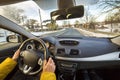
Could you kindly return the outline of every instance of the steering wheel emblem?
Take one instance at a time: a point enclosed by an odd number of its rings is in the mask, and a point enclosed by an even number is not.
[[[38,60],[38,64],[41,66],[43,63],[43,62],[41,58]]]

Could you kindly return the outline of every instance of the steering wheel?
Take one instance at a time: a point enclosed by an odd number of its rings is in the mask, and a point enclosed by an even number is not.
[[[18,61],[18,65],[20,70],[25,74],[30,75],[34,75],[38,73],[42,70],[43,66],[43,60],[46,59],[47,60],[49,56],[48,49],[47,49],[45,44],[43,40],[39,39],[28,39],[22,43],[19,49],[20,49],[20,55]],[[42,47],[42,51],[38,48],[39,46],[40,44]],[[29,45],[28,47],[28,44],[33,44],[33,43],[35,44],[31,46]]]

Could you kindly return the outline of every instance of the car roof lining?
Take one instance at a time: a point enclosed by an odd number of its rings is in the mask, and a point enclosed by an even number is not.
[[[58,8],[58,4],[57,1],[59,0],[31,0],[33,1],[41,8],[44,10],[57,9]],[[100,0],[75,0],[76,6],[81,5],[91,5],[95,4]],[[0,0],[0,6],[12,4],[21,2],[26,1],[32,1],[30,0]],[[70,0],[68,0],[68,1],[69,1]]]
[[[5,5],[12,4],[25,1],[29,1],[27,0],[0,0],[0,6]]]

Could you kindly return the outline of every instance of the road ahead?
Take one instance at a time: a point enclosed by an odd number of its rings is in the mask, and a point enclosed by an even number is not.
[[[68,36],[77,37],[75,36],[80,37],[85,36],[82,34],[77,30],[73,28],[66,28],[65,30],[52,33],[45,35],[48,36],[63,36],[70,37]]]

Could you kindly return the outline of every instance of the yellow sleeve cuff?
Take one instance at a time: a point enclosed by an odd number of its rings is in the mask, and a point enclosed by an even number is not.
[[[42,72],[40,80],[56,80],[56,77],[55,73],[51,72]]]
[[[11,58],[8,57],[8,58],[4,60],[5,64],[7,62],[11,62],[11,63],[16,65],[18,63],[16,61]]]
[[[0,79],[3,80],[4,80],[5,77],[13,70],[17,63],[17,62],[10,58],[8,58],[4,60],[0,65]]]

